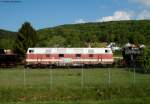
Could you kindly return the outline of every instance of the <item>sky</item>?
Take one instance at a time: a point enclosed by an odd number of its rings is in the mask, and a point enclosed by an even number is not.
[[[116,21],[123,20],[137,20],[150,19],[150,0],[0,0],[0,29],[4,29],[14,31],[18,31],[22,24],[27,21],[30,22],[35,29],[40,29],[50,27],[52,27],[65,24],[74,24],[92,22]]]

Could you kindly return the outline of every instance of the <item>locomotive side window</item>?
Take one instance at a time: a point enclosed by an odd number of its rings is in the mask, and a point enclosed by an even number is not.
[[[46,57],[50,57],[50,54],[46,54]]]
[[[59,54],[59,57],[64,57],[64,54]]]
[[[29,50],[29,53],[33,53],[35,51],[33,50]]]
[[[76,54],[76,57],[79,58],[81,57],[81,54]]]
[[[89,54],[93,54],[94,52],[94,50],[90,50],[92,49],[88,50],[88,52]]]
[[[93,54],[89,54],[89,57],[93,57]]]
[[[47,53],[45,54],[50,54],[51,52],[50,48],[49,50],[48,48],[45,52]]]

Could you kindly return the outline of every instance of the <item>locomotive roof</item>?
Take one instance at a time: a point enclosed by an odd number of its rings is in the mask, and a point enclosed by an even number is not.
[[[104,54],[104,53],[107,54],[111,54],[112,53],[111,48],[28,48],[27,54],[31,53],[40,54],[101,54],[99,53]]]

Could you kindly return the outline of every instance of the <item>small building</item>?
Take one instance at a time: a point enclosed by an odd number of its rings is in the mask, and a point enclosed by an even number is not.
[[[115,42],[111,42],[107,47],[107,48],[111,48],[113,50],[111,51],[121,50],[121,48],[117,46]]]

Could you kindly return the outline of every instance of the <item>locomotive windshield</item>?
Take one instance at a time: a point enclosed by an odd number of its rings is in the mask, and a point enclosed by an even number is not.
[[[35,51],[33,50],[29,50],[29,53],[33,53]]]
[[[109,50],[105,50],[105,53],[109,53]]]

